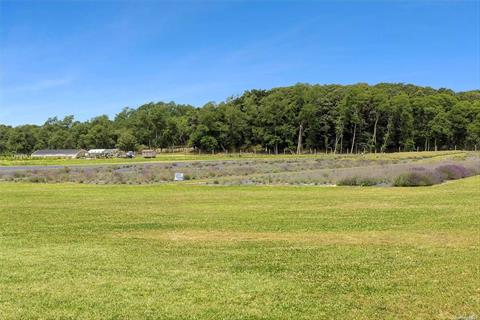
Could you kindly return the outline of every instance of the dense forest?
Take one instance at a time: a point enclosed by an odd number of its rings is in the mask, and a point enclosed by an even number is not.
[[[238,97],[232,97],[221,103],[208,103],[200,108],[172,103],[149,103],[136,108],[125,108],[112,119],[105,115],[99,116],[85,122],[76,121],[72,115],[62,119],[50,118],[42,125],[0,126],[0,154],[28,154],[37,149],[94,148],[119,148],[123,150],[131,150],[144,148],[169,149],[177,147],[191,147],[198,151],[211,152],[223,152],[250,151],[275,153],[292,152],[333,152],[337,153],[459,149],[475,149],[480,146],[480,90],[457,93],[448,89],[435,89],[407,84],[392,84],[383,83],[371,86],[366,84],[344,85],[318,85],[300,84],[268,90],[251,90]]]

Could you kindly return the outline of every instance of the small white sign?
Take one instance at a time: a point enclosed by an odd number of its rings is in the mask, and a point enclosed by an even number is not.
[[[174,181],[184,181],[184,175],[183,173],[177,172],[176,174],[175,172]]]

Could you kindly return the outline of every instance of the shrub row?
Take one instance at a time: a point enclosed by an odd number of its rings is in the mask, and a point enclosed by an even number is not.
[[[393,185],[398,187],[407,186],[429,186],[441,183],[447,180],[452,180],[464,178],[472,175],[474,173],[461,165],[455,164],[448,164],[437,167],[433,170],[419,169],[418,168],[414,169],[410,172],[405,173],[398,176],[394,179]]]
[[[337,185],[342,186],[373,186],[382,183],[382,181],[378,179],[371,178],[365,177],[360,177],[354,176],[356,177],[347,177],[340,180],[337,184]]]

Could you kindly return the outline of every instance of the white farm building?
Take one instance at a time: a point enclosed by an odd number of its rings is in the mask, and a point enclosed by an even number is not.
[[[86,153],[86,151],[82,149],[57,149],[55,150],[46,149],[42,150],[38,150],[34,152],[31,156],[31,157],[36,158],[70,158],[72,159],[85,157]]]
[[[113,157],[118,155],[119,151],[118,149],[92,149],[87,152],[87,156],[93,158],[106,158]]]

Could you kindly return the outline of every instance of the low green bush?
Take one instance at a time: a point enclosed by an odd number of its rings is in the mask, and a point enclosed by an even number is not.
[[[380,181],[376,179],[365,177],[359,177],[353,176],[355,177],[350,177],[342,178],[342,179],[338,181],[337,185],[342,186],[372,186],[377,185],[381,182]]]
[[[31,176],[30,178],[29,176],[27,180],[32,183],[46,183],[47,181],[48,180],[44,177],[35,176]]]
[[[434,177],[431,172],[425,171],[427,172],[410,172],[402,174],[396,177],[394,181],[393,185],[397,187],[416,186],[430,186],[438,183]]]

